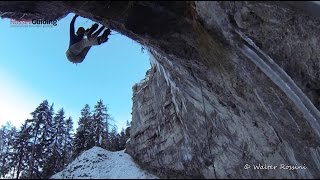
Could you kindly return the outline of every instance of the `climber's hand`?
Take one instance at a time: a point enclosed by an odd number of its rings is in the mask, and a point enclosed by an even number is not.
[[[110,35],[111,31],[108,27],[107,30],[108,33],[106,34]]]

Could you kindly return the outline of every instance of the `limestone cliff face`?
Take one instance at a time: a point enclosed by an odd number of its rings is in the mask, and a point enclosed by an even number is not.
[[[0,2],[0,10],[3,17],[40,16],[44,17],[61,18],[71,11],[104,24],[141,43],[150,50],[150,59],[153,65],[145,80],[133,87],[133,115],[130,141],[127,146],[127,152],[133,156],[138,163],[155,172],[161,177],[184,178],[320,178],[320,116],[319,109],[320,87],[319,39],[320,29],[320,19],[289,4],[277,2],[107,2],[87,2],[53,2],[41,5],[37,2]],[[254,169],[259,165],[271,165],[275,169],[263,170]]]

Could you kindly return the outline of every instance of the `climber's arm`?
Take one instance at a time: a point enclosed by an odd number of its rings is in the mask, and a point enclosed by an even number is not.
[[[76,19],[79,15],[75,15],[72,20],[70,24],[70,38],[72,39],[73,36],[75,36],[75,30],[74,26]]]

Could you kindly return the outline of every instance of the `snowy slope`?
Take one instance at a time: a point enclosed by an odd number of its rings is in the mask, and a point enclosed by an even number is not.
[[[135,164],[130,155],[129,155],[123,151],[113,152],[108,151],[99,147],[94,147],[84,152],[71,163],[62,171],[56,174],[51,177],[53,179],[71,178],[100,179],[104,179],[108,178],[115,179],[119,178],[122,179],[157,179],[157,177],[139,168],[139,166]]]

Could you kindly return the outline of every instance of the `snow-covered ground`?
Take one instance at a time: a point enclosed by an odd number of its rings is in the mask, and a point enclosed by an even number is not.
[[[130,155],[129,155],[123,151],[111,152],[106,150],[99,147],[94,147],[84,152],[71,163],[62,171],[56,174],[51,177],[53,179],[71,179],[75,178],[92,179],[138,179],[157,179],[159,178],[141,169],[133,160]]]

